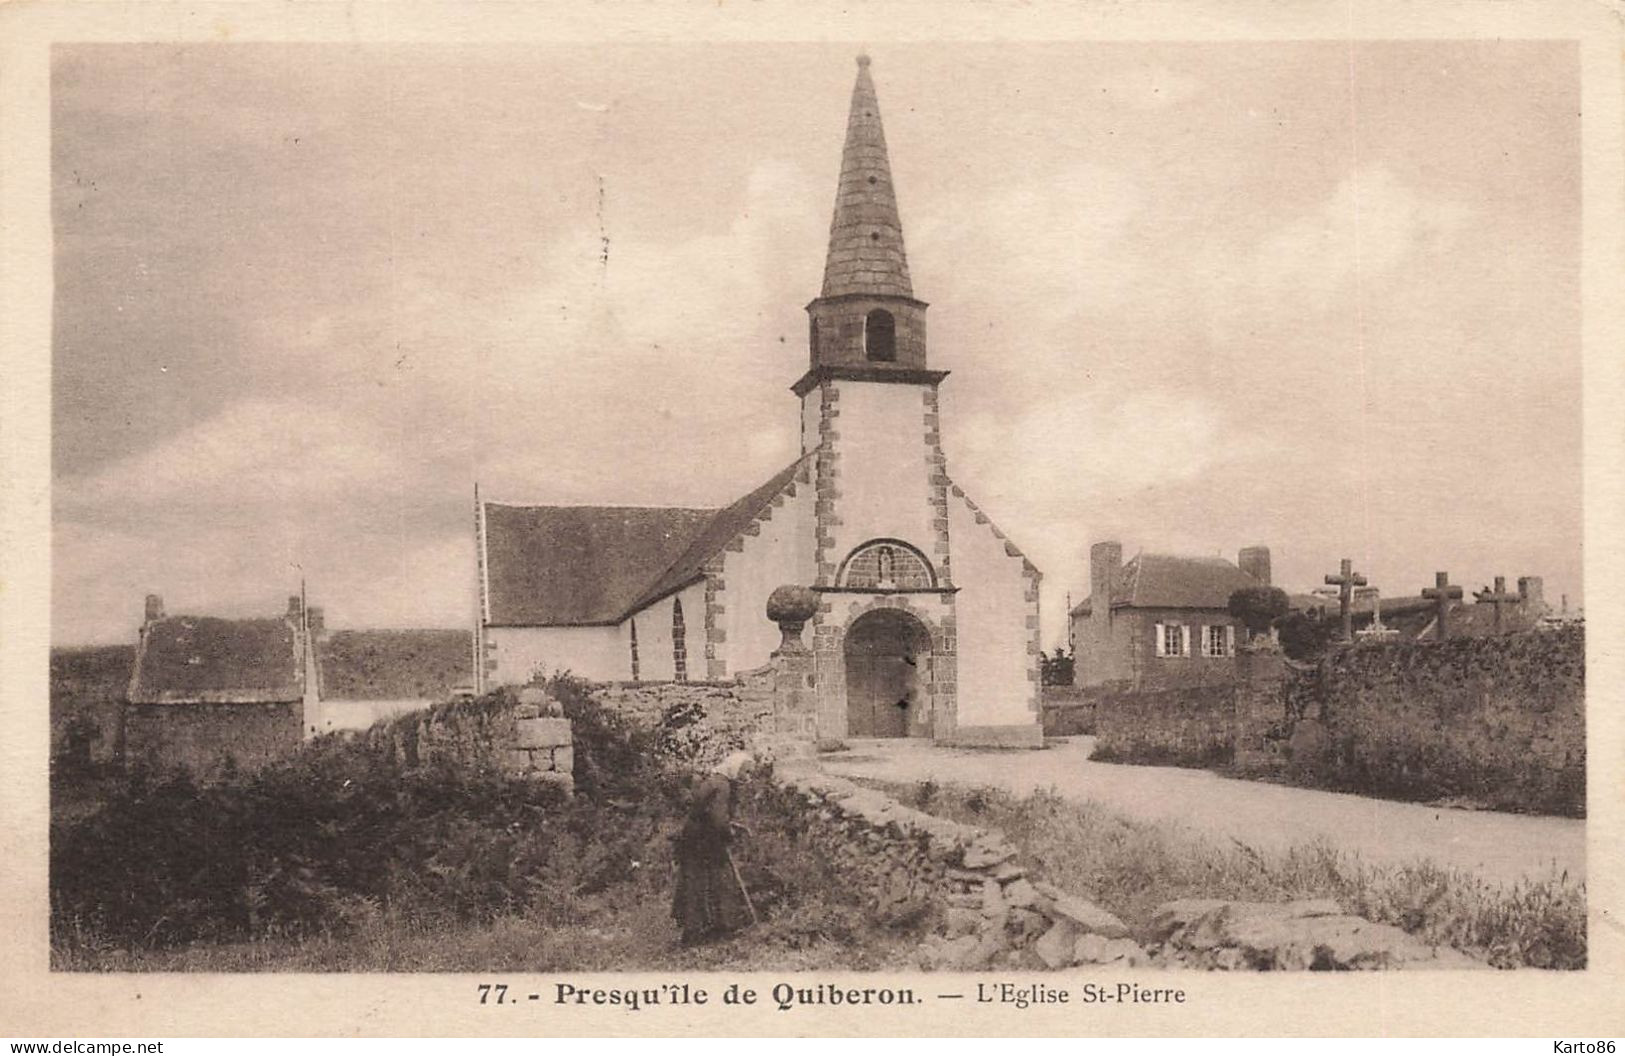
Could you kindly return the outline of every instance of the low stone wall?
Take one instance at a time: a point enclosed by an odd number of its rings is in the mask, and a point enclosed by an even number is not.
[[[1066,685],[1043,685],[1041,689],[1041,716],[1043,733],[1047,737],[1090,735],[1096,732],[1096,705],[1103,692],[1097,687]]]
[[[164,768],[181,767],[206,780],[215,775],[229,760],[238,769],[252,770],[296,750],[302,741],[302,704],[298,701],[278,703],[235,703],[125,704],[123,708],[124,759],[131,764],[139,762]]]
[[[513,776],[550,781],[573,789],[574,753],[571,725],[558,702],[537,686],[479,701],[448,703],[377,724],[359,736],[368,749],[388,753],[407,766],[446,763],[477,769],[490,769]]]
[[[770,758],[785,759],[811,754],[816,736],[816,713],[811,653],[804,651],[775,653],[769,665],[743,673],[731,681],[612,682],[592,685],[589,695],[603,707],[634,724],[658,732],[657,750],[678,764],[704,767],[734,750],[747,749]]]
[[[1096,748],[1092,758],[1109,761],[1200,767],[1228,764],[1234,748],[1234,684],[1214,684],[1138,692],[1127,690],[1103,693],[1095,709]]]
[[[1144,954],[1121,920],[1099,907],[1033,877],[1013,861],[1017,852],[1000,835],[940,818],[906,806],[877,791],[809,769],[780,771],[776,780],[805,807],[808,825],[806,837],[861,889],[871,892],[876,911],[886,920],[935,914],[937,926],[920,950],[919,962],[926,969],[973,970],[993,965],[1060,968],[1083,963],[1140,963]]]

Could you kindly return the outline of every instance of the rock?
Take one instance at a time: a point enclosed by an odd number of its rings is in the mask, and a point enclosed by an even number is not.
[[[562,716],[562,704],[543,687],[534,685],[520,688],[517,701],[520,708],[525,709],[527,714],[515,716],[522,718],[541,716]]]
[[[1079,964],[1107,964],[1123,961],[1132,966],[1142,964],[1146,958],[1143,950],[1131,940],[1124,938],[1107,938],[1099,934],[1087,933],[1078,937],[1072,948],[1073,962]]]
[[[1131,932],[1124,922],[1106,910],[1082,899],[1062,893],[1059,897],[1054,897],[1048,910],[1052,916],[1069,920],[1078,926],[1080,930],[1101,935],[1108,938],[1119,938],[1128,936]]]
[[[573,749],[570,745],[553,748],[551,753],[552,769],[567,772],[573,771]]]
[[[517,720],[515,724],[517,748],[549,748],[570,745],[572,741],[570,724],[568,720],[560,718],[536,718]]]
[[[1060,969],[1075,962],[1074,951],[1079,933],[1076,926],[1067,920],[1062,919],[1054,922],[1032,947],[1035,954],[1051,969]]]
[[[979,911],[954,906],[947,908],[945,919],[945,929],[948,936],[954,938],[975,933],[980,928],[983,919]]]
[[[996,881],[988,880],[983,883],[982,890],[982,915],[987,918],[1003,918],[1007,908],[1001,892],[1000,886]]]
[[[936,952],[937,964],[952,969],[959,969],[971,965],[980,946],[980,937],[975,935],[964,935],[951,940],[939,948]]]
[[[1435,968],[1476,966],[1480,963],[1458,951],[1433,947],[1397,928],[1345,913],[1331,900],[1305,900],[1277,903],[1189,900],[1160,907],[1151,928],[1182,963],[1203,968],[1273,970],[1356,970],[1419,967]]]
[[[1184,899],[1161,904],[1155,912],[1148,927],[1148,934],[1152,942],[1166,942],[1173,934],[1211,912],[1229,904],[1223,899]]]
[[[1010,909],[1005,919],[1005,928],[1015,945],[1024,945],[1043,932],[1051,925],[1051,921],[1042,914],[1029,909]]]
[[[1006,884],[1014,880],[1024,878],[1027,874],[1027,870],[1008,861],[999,864],[990,872],[994,879]]]
[[[1004,886],[1002,896],[1005,902],[1013,908],[1032,908],[1038,899],[1038,893],[1031,883],[1024,879],[1018,879]]]
[[[539,705],[532,703],[516,705],[513,711],[513,717],[516,719],[522,719],[535,718],[540,716],[541,710]]]
[[[512,772],[522,773],[530,769],[532,765],[531,755],[530,751],[510,749],[504,751],[502,755],[504,768]]]
[[[984,838],[973,843],[964,851],[963,864],[966,868],[979,869],[994,866],[1015,856],[1015,849],[994,838]]]

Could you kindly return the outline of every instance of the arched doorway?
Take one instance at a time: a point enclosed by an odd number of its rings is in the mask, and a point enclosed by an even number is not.
[[[844,649],[848,736],[858,737],[899,737],[930,734],[932,645],[929,631],[919,619],[903,610],[881,609],[860,616],[850,627],[845,638]]]

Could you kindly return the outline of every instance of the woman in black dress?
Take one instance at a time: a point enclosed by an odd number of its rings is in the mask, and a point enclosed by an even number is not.
[[[748,918],[747,896],[741,889],[728,851],[735,825],[733,818],[738,781],[747,776],[754,763],[749,753],[736,752],[698,782],[693,790],[685,823],[675,845],[678,873],[671,911],[681,931],[683,945],[697,945],[742,927]]]

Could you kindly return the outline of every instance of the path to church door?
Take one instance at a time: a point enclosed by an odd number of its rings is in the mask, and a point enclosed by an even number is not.
[[[863,615],[848,629],[844,649],[849,737],[902,737],[912,734],[929,736],[931,639],[927,628],[916,618],[902,611],[883,609]]]

